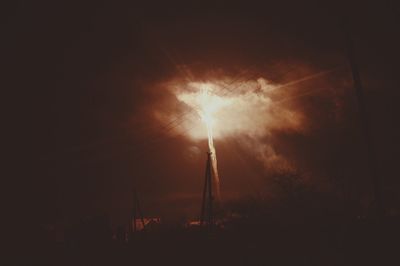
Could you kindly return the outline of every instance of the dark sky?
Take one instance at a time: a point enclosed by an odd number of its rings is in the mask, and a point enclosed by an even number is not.
[[[207,72],[217,70],[234,76],[239,70],[250,69],[275,82],[285,83],[302,76],[299,70],[306,66],[316,72],[346,63],[341,21],[347,16],[354,41],[371,117],[380,173],[385,179],[385,194],[389,197],[399,189],[397,162],[399,81],[398,77],[399,41],[398,7],[390,2],[380,1],[376,4],[340,2],[279,1],[256,3],[183,3],[166,1],[162,4],[156,3],[128,1],[123,3],[52,1],[17,1],[3,10],[3,63],[6,67],[7,88],[16,100],[6,105],[11,127],[10,152],[13,184],[17,191],[10,198],[11,206],[23,206],[23,210],[39,221],[70,220],[97,213],[106,213],[119,223],[130,211],[133,187],[138,189],[145,211],[151,215],[182,215],[193,213],[200,196],[205,156],[190,157],[186,154],[192,149],[204,150],[206,143],[195,143],[182,137],[167,138],[150,114],[157,102],[169,97],[168,92],[155,89],[160,82],[183,75],[178,66],[185,66],[201,79]],[[356,101],[352,93],[349,73],[346,69],[339,72],[333,82],[343,81],[340,91],[341,117],[339,122],[331,119],[337,109],[329,94],[302,98],[299,103],[312,122],[310,134],[304,135],[281,132],[275,136],[276,149],[308,171],[353,179],[350,192],[358,196],[368,194],[369,179],[366,175],[357,125]],[[266,175],[251,155],[243,153],[232,138],[218,144],[222,174],[227,180],[223,186],[227,197],[242,196],[260,190],[260,176]],[[308,83],[306,87],[321,85]]]

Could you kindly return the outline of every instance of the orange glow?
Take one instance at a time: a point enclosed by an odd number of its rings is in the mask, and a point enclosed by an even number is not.
[[[226,138],[234,138],[236,143],[240,145],[263,163],[266,168],[287,168],[292,166],[281,155],[276,152],[271,141],[275,131],[301,131],[306,130],[305,116],[301,110],[289,101],[281,101],[293,97],[293,90],[288,90],[277,84],[272,84],[264,78],[239,80],[224,76],[217,78],[211,78],[204,82],[195,82],[182,79],[175,79],[163,84],[176,98],[178,102],[174,111],[161,112],[155,113],[161,121],[176,121],[173,128],[175,132],[195,141],[208,139],[208,145],[213,157],[215,156],[214,141]],[[216,170],[216,157],[213,166],[216,174],[215,180],[219,182],[218,172]]]
[[[172,87],[178,100],[183,103],[191,109],[196,111],[197,117],[188,117],[178,129],[184,132],[188,136],[193,139],[203,139],[209,137],[210,131],[214,139],[233,136],[238,137],[242,136],[257,137],[261,137],[269,134],[270,130],[279,129],[300,129],[303,118],[302,114],[296,110],[293,110],[288,103],[283,104],[272,101],[274,97],[280,98],[285,96],[283,90],[275,89],[279,86],[270,85],[264,78],[260,78],[254,81],[240,81],[229,83],[218,80],[203,83],[195,82],[184,83],[179,82]],[[199,119],[205,123],[198,123]]]

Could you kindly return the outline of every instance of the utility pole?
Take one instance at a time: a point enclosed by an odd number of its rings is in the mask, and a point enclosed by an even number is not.
[[[133,199],[134,203],[130,219],[129,228],[131,233],[133,233],[137,232],[137,224],[136,222],[139,217],[140,219],[144,230],[145,226],[143,215],[140,206],[139,201],[136,190],[134,190],[133,193]]]
[[[360,116],[365,145],[367,150],[367,157],[369,170],[372,180],[374,195],[375,210],[375,214],[379,217],[383,216],[384,213],[383,208],[381,186],[381,179],[378,174],[376,163],[376,154],[374,145],[371,134],[370,118],[366,104],[365,100],[364,91],[361,80],[355,56],[354,45],[347,24],[344,24],[344,29],[347,53],[347,56],[351,70],[353,81],[353,83],[357,98]]]
[[[211,158],[211,152],[207,152],[207,159],[206,164],[205,179],[203,191],[202,204],[200,221],[200,225],[203,226],[203,224],[205,224],[209,226],[210,229],[213,225],[214,221],[213,220],[213,202],[212,183],[212,179]]]

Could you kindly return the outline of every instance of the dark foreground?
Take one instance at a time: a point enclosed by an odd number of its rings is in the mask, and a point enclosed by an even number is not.
[[[64,241],[57,241],[46,239],[40,235],[22,242],[21,251],[13,255],[9,265],[325,265],[399,265],[400,235],[398,218],[385,218],[380,220],[369,218],[319,217],[305,217],[302,222],[299,218],[295,221],[274,218],[240,218],[226,223],[224,229],[215,229],[211,231],[197,227],[186,227],[174,225],[151,228],[145,232],[136,232],[129,241],[116,238],[104,224],[89,224],[71,229]]]

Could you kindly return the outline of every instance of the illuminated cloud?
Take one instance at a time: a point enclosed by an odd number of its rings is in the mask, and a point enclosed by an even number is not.
[[[179,108],[172,108],[166,113],[157,113],[158,119],[165,124],[169,121],[174,121],[173,132],[180,134],[194,141],[207,139],[207,130],[204,121],[208,119],[212,126],[214,139],[221,141],[225,138],[236,138],[239,144],[251,154],[264,163],[267,168],[289,167],[289,163],[273,149],[273,143],[268,143],[264,140],[269,138],[277,131],[301,131],[303,126],[304,116],[300,109],[293,107],[287,102],[281,100],[289,97],[288,93],[277,85],[272,84],[264,78],[241,80],[236,80],[226,77],[219,79],[212,79],[202,82],[197,82],[182,80],[173,80],[163,85],[175,96],[175,101]]]

